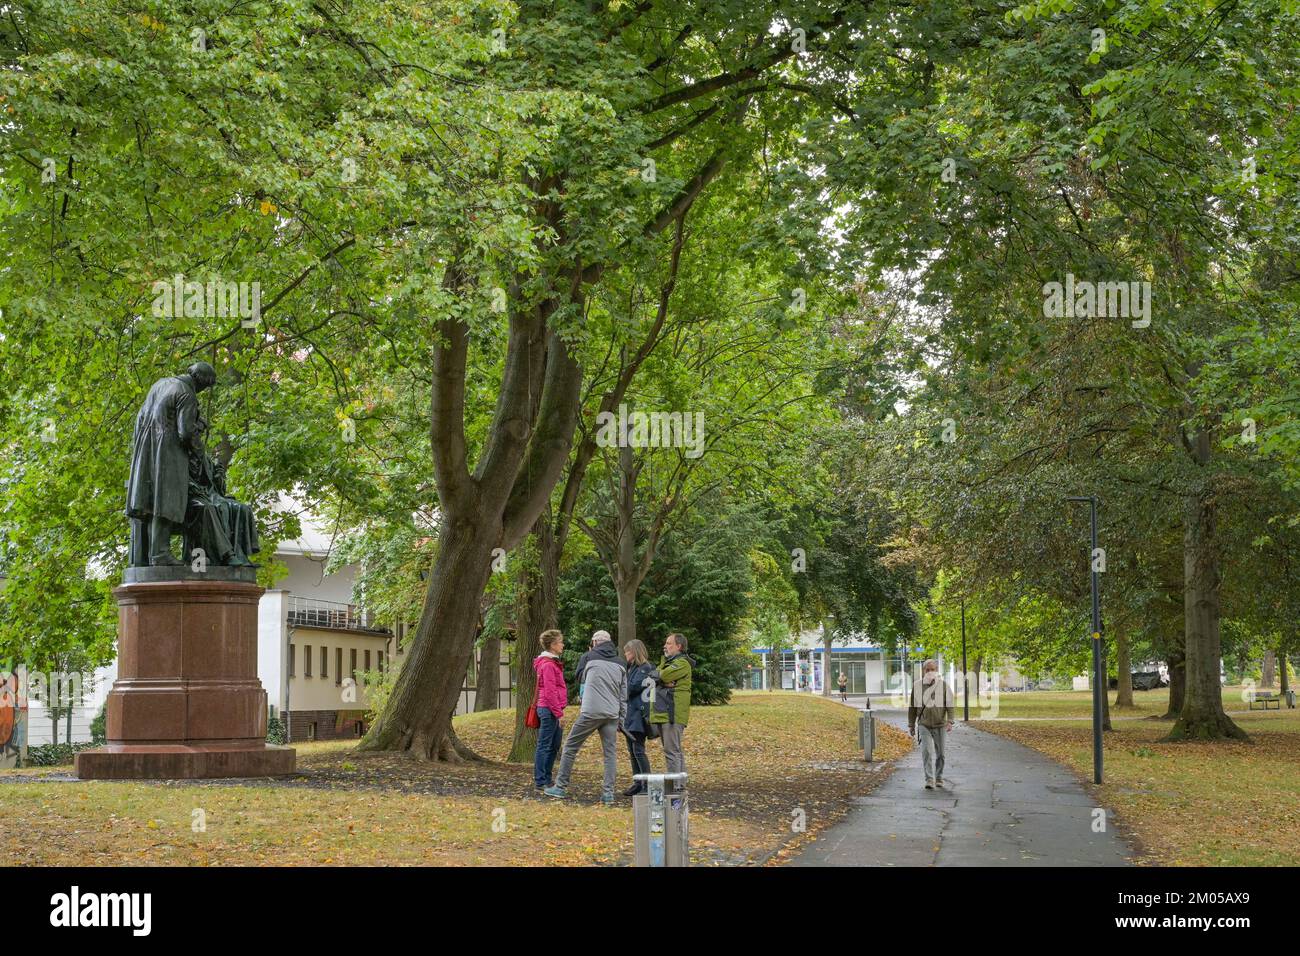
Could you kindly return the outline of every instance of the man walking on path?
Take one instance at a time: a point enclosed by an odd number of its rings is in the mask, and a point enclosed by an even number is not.
[[[659,732],[669,773],[684,773],[686,769],[682,744],[683,734],[689,718],[693,661],[687,653],[687,640],[684,635],[673,633],[666,637],[663,649],[665,655],[658,667],[659,674],[652,703],[650,721]]]
[[[592,650],[583,656],[576,678],[583,691],[579,714],[564,744],[555,786],[545,788],[544,793],[555,798],[565,798],[575,759],[586,738],[595,732],[600,736],[604,763],[601,801],[606,805],[614,804],[614,787],[617,769],[617,735],[623,724],[626,712],[626,669],[607,632],[599,631],[592,636]]]
[[[952,693],[946,682],[940,679],[937,660],[929,659],[924,662],[922,678],[914,682],[909,700],[908,715],[909,734],[916,735],[919,728],[922,751],[922,764],[928,790],[943,786],[944,746],[946,732],[952,729],[954,717],[954,703]]]

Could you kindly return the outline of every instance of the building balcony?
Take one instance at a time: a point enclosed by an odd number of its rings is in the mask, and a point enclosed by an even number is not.
[[[287,621],[290,626],[365,632],[390,636],[391,630],[381,624],[367,611],[355,605],[294,596],[289,596],[288,601]]]

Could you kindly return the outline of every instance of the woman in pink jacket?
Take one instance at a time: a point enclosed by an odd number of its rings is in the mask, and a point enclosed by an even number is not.
[[[537,679],[537,693],[536,708],[540,725],[535,753],[534,774],[535,788],[540,791],[552,785],[554,766],[561,744],[562,733],[560,724],[567,701],[567,687],[560,658],[564,643],[563,635],[558,629],[543,631],[540,640],[543,650],[534,660],[533,664]]]

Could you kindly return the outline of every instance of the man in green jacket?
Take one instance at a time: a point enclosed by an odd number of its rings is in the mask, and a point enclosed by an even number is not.
[[[684,773],[686,769],[682,747],[682,738],[689,716],[693,662],[687,653],[687,638],[679,633],[671,633],[666,637],[663,649],[664,657],[660,662],[649,723],[656,725],[662,744],[669,773]]]

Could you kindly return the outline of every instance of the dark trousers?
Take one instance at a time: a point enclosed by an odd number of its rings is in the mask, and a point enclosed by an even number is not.
[[[644,774],[652,772],[645,748],[646,733],[642,732],[625,732],[626,741],[633,774]],[[644,788],[644,782],[632,781],[637,785]]]
[[[539,729],[535,752],[534,773],[535,786],[544,788],[551,785],[554,771],[555,762],[560,749],[562,734],[560,723],[552,714],[551,709],[544,707],[538,707],[537,712],[541,725]]]

